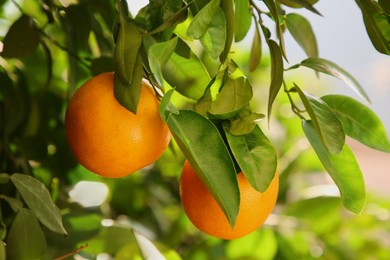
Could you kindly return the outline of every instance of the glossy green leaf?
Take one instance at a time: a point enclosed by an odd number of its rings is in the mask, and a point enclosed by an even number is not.
[[[271,81],[268,102],[268,122],[270,119],[273,102],[275,101],[276,97],[279,92],[282,85],[283,79],[283,75],[284,71],[283,64],[282,54],[279,47],[276,42],[272,40],[268,40],[267,42],[270,50],[271,60]]]
[[[139,53],[137,56],[136,62],[133,68],[132,80],[130,84],[124,83],[118,78],[116,72],[114,79],[114,94],[119,103],[133,113],[137,113],[137,109],[141,93],[142,82],[143,72],[143,63],[142,58]]]
[[[311,121],[302,121],[302,126],[306,136],[316,153],[321,162],[338,187],[340,191],[343,204],[347,209],[357,214],[359,214],[364,208],[366,200],[366,196],[365,185],[362,173],[351,149],[346,145],[344,145],[343,150],[338,154],[330,154],[320,139]]]
[[[52,202],[49,191],[46,188],[43,183],[32,177],[28,175],[20,174],[13,174],[10,178],[25,202],[34,215],[36,216],[41,223],[54,232],[61,234],[68,234],[64,228],[62,223],[62,219],[60,211],[54,203]]]
[[[178,39],[179,38],[175,37],[168,41],[154,44],[148,49],[148,58],[151,70],[160,86],[164,86],[164,79],[162,73],[162,67],[164,67],[173,53],[176,47]]]
[[[242,171],[253,188],[254,188],[260,192],[264,192],[268,187],[275,175],[277,164],[277,158],[275,149],[271,143],[261,130],[257,124],[252,131],[248,134],[237,136],[230,133],[228,127],[224,127],[225,133],[231,150],[236,160]]]
[[[369,108],[352,98],[341,95],[328,95],[321,98],[332,108],[332,110],[336,113],[342,124],[345,132],[347,135],[372,148],[386,152],[390,152],[390,143],[386,133],[386,131],[379,117]]]
[[[225,214],[231,226],[234,226],[239,208],[240,198],[236,174],[233,162],[228,150],[217,128],[206,118],[193,111],[187,110],[181,110],[179,114],[171,114],[167,121],[169,127],[179,146],[189,162],[218,203]]]
[[[230,124],[229,131],[232,135],[242,135],[249,134],[255,127],[257,122],[265,118],[265,116],[266,115],[253,112],[252,113],[251,109],[249,105],[240,110],[238,114],[232,118],[228,119],[230,120]]]
[[[318,135],[323,143],[330,153],[335,154],[339,153],[343,148],[345,141],[345,136],[342,124],[341,123],[337,116],[329,106],[325,102],[318,98],[310,94],[303,91],[295,84],[295,90],[297,90],[300,97],[312,121],[314,127]]]
[[[220,56],[224,49],[227,38],[227,22],[224,14],[221,8],[218,8],[213,19],[209,25],[207,31],[200,37],[200,41],[209,55],[216,60]]]
[[[301,15],[294,13],[287,14],[285,19],[288,30],[297,42],[302,48],[304,50],[308,57],[314,57],[318,56],[318,50],[316,38],[309,21]]]
[[[32,18],[26,15],[22,15],[19,19],[15,21],[9,29],[3,40],[3,50],[0,55],[5,58],[19,58],[27,56],[33,53],[37,48],[39,44],[40,40],[40,35],[39,31],[34,22]]]
[[[195,39],[199,39],[201,36],[205,34],[214,17],[215,14],[219,8],[220,2],[220,0],[212,0],[202,8],[195,16],[188,27],[187,31],[187,35]]]
[[[259,30],[259,26],[256,22],[255,27],[255,31],[251,48],[249,63],[249,71],[252,72],[259,66],[261,59],[262,53],[262,49],[261,38]]]
[[[363,20],[369,37],[373,45],[378,52],[388,55],[390,55],[390,25],[389,18],[381,9],[376,6],[376,3],[370,0],[356,0],[357,3],[361,10],[363,16]]]
[[[295,8],[305,8],[311,11],[316,14],[321,15],[319,11],[313,7],[313,3],[314,4],[318,2],[318,0],[277,0],[277,2],[279,2],[287,6]]]
[[[238,1],[235,1],[235,24],[234,29],[235,37],[235,41],[238,42],[244,39],[244,38],[247,34],[250,28],[252,20],[252,16],[251,9],[249,2],[249,0],[242,0]]]
[[[142,42],[142,36],[138,28],[133,21],[128,18],[127,13],[128,11],[126,1],[121,1],[122,5],[119,5],[119,31],[116,40],[114,52],[115,81],[114,90],[114,94],[119,103],[126,108],[134,113],[136,113],[141,92],[141,83],[143,67],[142,57],[139,52]]]
[[[275,22],[276,26],[276,31],[279,41],[279,48],[283,57],[287,60],[287,57],[285,47],[283,32],[280,21],[278,10],[274,1],[275,0],[263,0],[264,4],[265,3],[269,10],[272,17]],[[271,52],[273,51],[271,50],[270,50]]]
[[[234,7],[233,0],[221,0],[221,8],[222,8],[226,23],[226,40],[224,44],[224,48],[223,51],[220,56],[220,63],[224,63],[230,51],[233,42],[235,27],[235,22],[234,17],[235,19],[234,12]]]
[[[194,100],[198,100],[203,94],[210,80],[210,77],[204,65],[200,60],[195,54],[191,52],[190,57],[186,58],[181,56],[176,53],[172,54],[171,58],[163,68],[163,75],[165,80],[177,91],[181,94],[185,96]]]
[[[36,259],[42,259],[43,256],[46,250],[46,240],[43,232],[36,218],[31,211],[23,207],[17,214],[11,227],[6,241],[7,247],[6,246],[7,255],[7,259],[29,260]]]
[[[179,112],[176,108],[170,101],[174,92],[173,88],[166,93],[165,94],[159,105],[159,112],[161,116],[164,121],[167,121],[169,114],[174,113],[174,114],[178,114]]]
[[[342,68],[336,64],[328,60],[323,59],[318,57],[310,57],[310,58],[303,60],[300,65],[310,68],[316,71],[330,75],[335,77],[341,80],[354,91],[362,98],[369,103],[371,102],[367,94],[363,88],[355,78]]]
[[[240,109],[249,104],[249,102],[253,96],[253,91],[251,86],[248,80],[244,77],[240,77],[236,79],[227,79],[224,84],[221,90],[218,94],[215,101],[211,105],[209,112],[213,115],[219,118],[224,119],[229,118],[233,116],[238,113]]]

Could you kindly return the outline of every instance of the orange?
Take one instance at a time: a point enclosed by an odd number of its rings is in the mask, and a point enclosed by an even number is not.
[[[250,184],[242,172],[237,175],[237,177],[240,193],[240,206],[234,229],[232,229],[227,219],[219,205],[203,183],[189,163],[186,161],[184,165],[180,179],[180,193],[183,207],[190,221],[201,231],[212,236],[224,239],[234,239],[242,237],[258,229],[265,221],[273,209],[277,200],[278,188],[278,173],[276,172],[274,177],[269,186],[263,193],[256,191]]]
[[[82,85],[74,94],[70,100],[66,113],[65,124],[67,139],[70,147],[77,160],[85,167],[95,173],[105,177],[115,178],[124,176],[132,173],[156,161],[166,149],[170,140],[170,134],[168,126],[163,122],[158,111],[159,103],[151,86],[148,81],[143,80],[141,94],[137,114],[130,112],[119,103],[114,96],[114,74],[110,72],[95,76]]]

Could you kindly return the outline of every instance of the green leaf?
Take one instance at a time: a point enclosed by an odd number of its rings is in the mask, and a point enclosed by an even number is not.
[[[209,55],[213,58],[216,59],[221,55],[224,50],[225,44],[227,40],[227,21],[223,12],[221,8],[218,8],[213,19],[208,28],[206,32],[200,37],[200,41]]]
[[[56,206],[52,201],[49,192],[46,188],[41,182],[34,178],[30,176],[22,174],[13,174],[10,178],[15,186],[22,197],[24,201],[33,213],[38,219],[41,223],[54,232],[61,234],[67,234],[67,233],[63,226],[62,221],[60,210]]]
[[[151,35],[162,32],[168,29],[172,29],[178,23],[186,18],[188,14],[188,8],[191,3],[190,1],[190,3],[184,6],[171,16],[162,24],[148,33],[150,35]],[[150,13],[147,12],[145,15],[147,16],[149,15],[150,17]],[[174,1],[177,2],[179,1]]]
[[[162,69],[168,61],[171,56],[173,53],[176,47],[178,39],[179,38],[175,37],[168,41],[154,44],[148,49],[148,58],[151,70],[155,77],[158,83],[162,86],[164,85],[164,79],[162,73]]]
[[[143,68],[143,63],[142,58],[140,54],[138,54],[132,77],[132,82],[129,84],[124,83],[117,77],[117,73],[115,73],[114,78],[114,94],[119,103],[127,109],[132,112],[136,114],[139,101],[141,93],[142,84]]]
[[[338,187],[340,191],[343,204],[347,209],[357,214],[358,214],[363,210],[366,200],[366,196],[365,185],[362,173],[356,160],[355,157],[349,147],[345,144],[342,151],[338,154],[330,154],[325,147],[319,137],[311,121],[302,121],[302,126],[306,136],[314,149],[318,157],[323,165]]]
[[[284,73],[282,54],[279,47],[275,41],[271,40],[267,40],[268,45],[270,50],[271,60],[271,81],[269,94],[268,105],[268,122],[269,122],[271,114],[272,106],[280,89],[282,85],[283,79],[283,71]]]
[[[300,65],[310,68],[316,71],[324,73],[335,77],[341,80],[345,83],[362,98],[370,104],[370,100],[363,88],[355,78],[342,68],[336,64],[330,61],[317,57],[310,57],[310,58],[303,60]]]
[[[230,121],[230,125],[229,132],[233,135],[242,135],[249,134],[255,127],[257,122],[265,118],[265,115],[252,112],[250,106],[248,105],[239,111],[239,113],[234,117],[229,119]]]
[[[92,60],[90,70],[92,74],[93,75],[97,75],[106,72],[110,72],[114,70],[114,62],[112,57],[104,56],[102,56],[98,58]]]
[[[343,148],[345,141],[345,136],[342,125],[337,116],[329,106],[325,102],[318,98],[301,90],[296,84],[294,89],[297,90],[300,97],[312,121],[314,127],[321,140],[327,149],[330,153],[335,154],[339,153]]]
[[[249,2],[249,0],[242,0],[238,1],[235,1],[235,24],[234,29],[235,37],[235,41],[238,42],[244,39],[250,28],[252,20],[252,16],[251,9]]]
[[[224,63],[230,51],[233,42],[235,27],[235,20],[234,11],[233,0],[221,0],[221,5],[226,23],[226,30],[225,28],[226,36],[226,40],[224,44],[223,43],[224,47],[222,54],[220,56],[220,63]]]
[[[251,49],[250,57],[249,62],[249,71],[252,72],[257,68],[260,63],[262,54],[262,49],[261,38],[259,30],[259,26],[256,22],[255,27],[255,31]]]
[[[295,8],[305,8],[311,11],[316,14],[321,15],[321,13],[313,7],[313,3],[314,4],[318,2],[318,0],[277,0],[277,2],[279,2],[287,6]]]
[[[177,91],[181,94],[185,96],[194,100],[198,100],[203,94],[210,80],[210,77],[205,67],[198,57],[191,51],[190,57],[186,58],[181,56],[176,53],[172,54],[171,58],[163,68],[163,75],[165,80]]]
[[[332,109],[337,115],[343,126],[344,130],[347,135],[372,148],[386,152],[390,152],[390,143],[386,133],[386,131],[379,117],[369,108],[352,98],[341,95],[328,95],[321,98],[332,108]]]
[[[173,88],[166,93],[165,94],[159,105],[159,112],[163,120],[166,122],[168,119],[169,114],[173,113],[174,114],[178,114],[179,112],[176,108],[170,101],[174,92]]]
[[[21,58],[32,54],[37,48],[39,44],[40,40],[40,33],[34,22],[32,18],[26,15],[22,15],[19,19],[15,21],[9,29],[3,40],[3,50],[0,54],[3,58]]]
[[[207,86],[205,91],[202,97],[197,101],[195,109],[197,113],[198,113],[202,115],[207,115],[207,114],[211,107],[213,100],[211,89],[211,88],[214,84],[216,81],[217,75],[215,75],[212,79]]]
[[[288,29],[291,34],[298,43],[309,57],[314,57],[318,56],[318,50],[316,38],[309,21],[301,15],[295,13],[291,13],[286,16],[285,20]]]
[[[6,241],[7,258],[12,259],[25,260],[42,259],[43,256],[46,250],[46,242],[44,234],[36,218],[29,209],[22,208],[17,214],[11,227]]]
[[[268,187],[275,175],[277,163],[277,158],[275,149],[269,140],[263,133],[257,124],[249,134],[237,136],[230,133],[228,128],[224,126],[225,133],[231,150],[237,162],[245,176],[253,188],[260,192],[264,192]]]
[[[140,54],[140,49],[142,42],[142,36],[138,28],[133,21],[127,17],[127,10],[122,10],[127,6],[125,3],[125,7],[120,8],[119,31],[117,37],[114,52],[115,81],[114,90],[114,94],[119,103],[126,108],[134,113],[136,113],[139,100],[141,93],[141,83],[143,67],[142,58]]]
[[[236,79],[227,79],[222,87],[221,91],[218,94],[215,101],[211,105],[209,112],[213,115],[219,118],[224,119],[229,118],[233,116],[239,112],[244,106],[248,105],[253,96],[253,91],[248,79],[240,77]]]
[[[23,206],[23,204],[21,200],[12,197],[1,195],[0,198],[3,198],[9,205],[14,212],[18,212]]]
[[[356,0],[357,3],[361,10],[363,16],[363,20],[369,37],[373,45],[378,52],[388,55],[390,55],[390,26],[389,17],[379,8],[377,8],[376,3],[370,0]]]
[[[181,110],[179,114],[171,114],[167,122],[169,127],[179,146],[189,162],[218,203],[225,214],[231,226],[233,227],[239,210],[240,197],[239,192],[234,165],[227,148],[217,128],[206,118],[193,111],[185,110]]]
[[[274,1],[275,0],[263,0],[263,1],[266,5],[270,11],[270,13],[272,17],[275,22],[276,26],[276,31],[279,41],[279,46],[280,46],[279,50],[280,50],[283,57],[287,60],[287,57],[285,49],[284,39],[283,32],[280,21],[279,16],[278,10]]]
[[[201,36],[205,34],[208,29],[209,26],[214,18],[215,14],[219,8],[220,2],[220,0],[212,0],[202,8],[195,16],[188,27],[187,31],[187,35],[195,39],[199,39]]]

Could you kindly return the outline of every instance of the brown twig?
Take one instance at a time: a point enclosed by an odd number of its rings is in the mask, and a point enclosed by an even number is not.
[[[80,252],[86,248],[87,246],[88,248],[88,244],[87,244],[80,246],[80,247],[73,251],[62,256],[56,258],[53,260],[62,260],[74,255]]]

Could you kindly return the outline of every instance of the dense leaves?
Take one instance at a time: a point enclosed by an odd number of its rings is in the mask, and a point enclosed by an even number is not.
[[[192,0],[151,0],[136,13],[134,9],[140,1],[115,1],[95,0],[73,1],[0,1],[0,13],[3,23],[0,81],[0,259],[51,259],[79,254],[84,258],[93,259],[104,253],[115,259],[138,258],[198,259],[203,258],[310,259],[314,257],[348,259],[376,257],[386,259],[390,257],[377,233],[363,235],[388,214],[389,203],[371,202],[368,215],[346,218],[340,205],[355,213],[363,212],[366,196],[362,173],[351,150],[344,142],[347,135],[374,149],[390,152],[390,144],[383,125],[373,111],[352,98],[339,95],[328,95],[321,98],[311,95],[307,79],[300,79],[299,87],[286,77],[284,63],[289,59],[283,36],[289,32],[309,57],[289,68],[289,74],[301,66],[339,78],[365,101],[370,102],[367,93],[351,74],[336,64],[320,56],[313,28],[304,11],[320,14],[316,4],[319,0]],[[74,89],[91,76],[108,71],[115,71],[115,98],[128,109],[136,113],[142,78],[149,79],[160,101],[160,115],[168,124],[174,137],[169,149],[160,160],[129,177],[116,180],[106,180],[77,165],[67,146],[63,126],[65,107]],[[233,227],[240,204],[236,173],[242,170],[255,190],[265,191],[276,171],[281,173],[278,209],[267,225],[247,237],[229,242],[204,238],[189,224],[179,204],[178,178],[184,159],[188,159],[218,202]],[[367,32],[374,47],[383,54],[389,54],[389,1],[357,0]],[[99,206],[85,207],[69,198],[69,192],[86,179],[105,189],[87,189],[83,197],[101,200]],[[311,178],[326,170],[339,188],[342,197],[329,197],[329,188],[323,193],[324,185],[315,186]],[[303,132],[297,130],[296,118],[290,117],[289,107],[303,122]],[[304,133],[313,149],[309,149],[300,142]],[[268,120],[268,130],[258,124],[266,115]],[[390,231],[388,222],[382,221],[379,230]],[[252,45],[248,50],[236,43],[247,41]],[[290,8],[301,8],[299,14]],[[102,190],[109,190],[105,198]],[[114,132],[101,138],[109,138]]]

